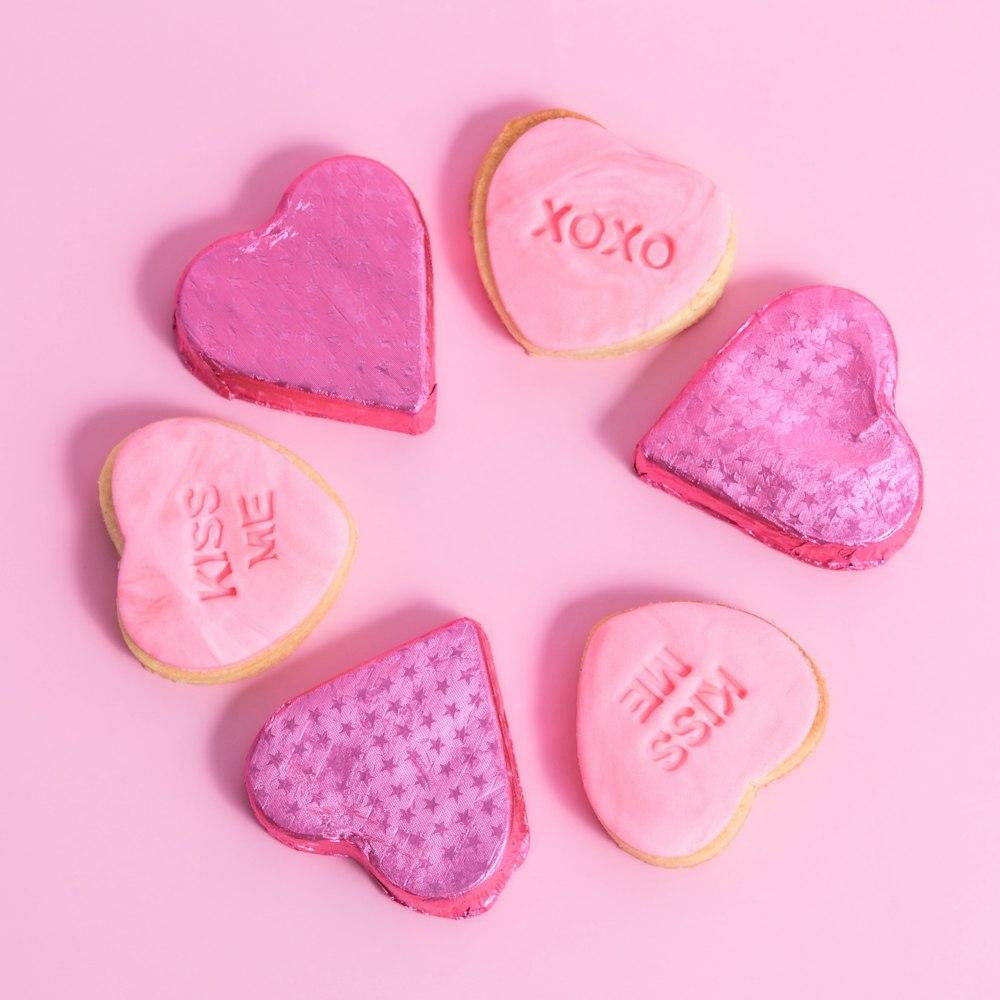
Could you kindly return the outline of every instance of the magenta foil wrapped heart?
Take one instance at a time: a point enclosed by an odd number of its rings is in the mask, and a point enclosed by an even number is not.
[[[895,412],[897,349],[888,321],[874,304],[855,292],[828,286],[813,286],[786,292],[754,314],[695,376],[636,447],[635,466],[642,479],[733,524],[771,546],[812,564],[838,569],[880,565],[912,535],[923,503],[922,469],[916,450]]]
[[[380,163],[353,155],[327,159],[304,172],[288,189],[274,217],[265,227],[218,241],[196,257],[182,278],[177,295],[175,322],[180,357],[199,378],[220,394],[290,411],[418,434],[434,424],[435,400],[430,247],[426,228],[412,193],[399,177]]]
[[[468,619],[460,619],[340,675],[281,707],[262,728],[247,757],[246,784],[253,810],[265,829],[281,842],[303,851],[346,856],[358,861],[398,902],[428,914],[457,918],[480,914],[490,907],[528,850],[528,830],[522,793],[488,643],[480,625]]]

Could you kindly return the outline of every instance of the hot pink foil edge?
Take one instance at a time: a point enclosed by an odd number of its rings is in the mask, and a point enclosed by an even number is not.
[[[356,861],[390,898],[417,912],[453,919],[462,919],[482,914],[493,906],[510,877],[526,858],[530,839],[523,793],[520,783],[506,716],[497,680],[489,641],[481,625],[472,619],[464,618],[453,621],[405,642],[342,673],[289,700],[275,710],[256,736],[247,754],[244,771],[244,781],[250,804],[256,818],[269,834],[285,845],[304,852],[328,856],[342,856]],[[253,794],[251,778],[251,762],[259,742],[274,720],[295,702],[342,678],[461,623],[473,625],[478,636],[502,741],[511,802],[511,812],[504,851],[487,877],[471,890],[449,898],[429,898],[412,893],[389,880],[372,864],[364,848],[348,840],[331,841],[300,838],[273,822],[260,808]]]
[[[419,408],[411,412],[356,402],[335,397],[326,397],[290,387],[278,385],[212,366],[200,355],[181,344],[179,335],[179,352],[184,363],[199,379],[225,398],[243,400],[270,408],[307,416],[316,416],[354,424],[415,435],[423,433],[432,427],[436,418],[437,386],[433,386],[425,403]]]
[[[184,365],[202,382],[222,397],[229,399],[240,399],[271,408],[308,416],[314,416],[415,435],[430,429],[436,418],[435,342],[433,296],[433,268],[428,230],[417,200],[403,179],[382,163],[362,157],[342,156],[332,160],[370,162],[393,177],[408,194],[421,227],[426,278],[425,284],[427,361],[422,374],[427,390],[419,404],[410,410],[310,391],[232,371],[210,361],[194,343],[183,322],[180,296],[189,275],[202,259],[227,246],[237,247],[249,238],[266,231],[284,218],[287,203],[295,190],[306,177],[330,161],[322,161],[305,170],[288,186],[271,218],[260,227],[220,238],[198,253],[186,267],[177,284],[173,325],[179,355]]]
[[[880,565],[906,543],[915,529],[923,504],[923,471],[916,449],[895,412],[895,383],[898,354],[891,328],[880,310],[857,293],[828,286],[809,286],[787,291],[756,311],[703,366],[682,390],[636,447],[633,466],[641,479],[691,505],[735,526],[771,547],[812,565],[833,569],[863,569]],[[908,448],[914,463],[918,485],[915,500],[906,519],[885,536],[854,543],[845,544],[799,534],[733,502],[718,492],[665,466],[650,456],[659,429],[701,387],[702,379],[744,339],[766,313],[799,295],[826,292],[846,294],[867,303],[883,323],[890,347],[891,370],[883,371],[873,400],[877,415]]]

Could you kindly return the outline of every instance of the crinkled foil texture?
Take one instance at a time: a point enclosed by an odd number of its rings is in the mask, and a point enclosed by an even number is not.
[[[856,568],[878,564],[902,544],[913,530],[922,503],[922,473],[916,450],[894,412],[896,351],[891,329],[881,312],[866,298],[844,289],[816,286],[787,292],[749,319],[683,391],[637,448],[636,468],[649,482],[736,524],[771,545],[807,561],[836,568]]]
[[[197,258],[185,276],[178,295],[177,324],[184,337],[224,383],[228,372],[326,397],[408,412],[424,404],[433,386],[429,254],[426,230],[412,194],[397,176],[377,162],[358,157],[339,157],[321,162],[302,175],[288,191],[273,221],[266,228],[220,241]]]
[[[247,784],[254,807],[265,826],[280,839],[304,850],[355,855],[400,900],[417,908],[441,912],[425,901],[459,899],[475,893],[470,910],[485,910],[528,848],[523,800],[492,668],[475,624],[463,619],[384,655],[309,692],[280,709],[264,727],[248,759]]]

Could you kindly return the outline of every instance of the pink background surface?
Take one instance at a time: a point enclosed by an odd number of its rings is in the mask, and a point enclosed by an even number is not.
[[[998,791],[996,571],[996,305],[998,9],[995,3],[757,3],[588,5],[528,0],[494,5],[177,3],[164,8],[122,3],[15,7],[0,40],[6,183],[3,277],[6,435],[4,785],[4,984],[10,996],[552,996],[983,997],[997,994]],[[253,821],[241,787],[242,756],[277,704],[346,667],[462,613],[482,621],[493,645],[532,825],[532,852],[491,913],[461,925],[416,915],[391,902],[351,863],[297,854],[274,841]],[[873,299],[892,321],[900,347],[899,410],[925,461],[926,508],[912,541],[883,568],[841,575],[801,564],[642,484],[629,469],[633,446],[685,381],[751,310],[790,286],[820,281],[848,285]],[[290,415],[217,398],[179,365],[169,334],[172,290],[186,262],[210,240],[267,220],[289,180],[314,161],[340,151],[376,157],[400,173],[419,197],[435,250],[439,424],[420,439]],[[318,468],[351,507],[360,528],[358,556],[335,609],[292,659],[259,679],[210,691],[175,685],[144,672],[123,647],[114,618],[115,555],[98,515],[95,480],[107,450],[141,422],[183,412],[226,417],[282,442]],[[466,228],[466,198],[479,157],[507,116],[562,105],[594,117],[637,146],[675,156],[716,178],[733,203],[742,236],[734,276],[721,304],[700,326],[654,352],[594,363],[527,358],[503,331],[479,285]],[[671,596],[716,599],[771,618],[811,652],[830,683],[828,735],[804,767],[762,792],[743,831],[721,856],[693,871],[654,871],[618,850],[599,828],[583,796],[574,751],[575,671],[587,630],[604,613]]]

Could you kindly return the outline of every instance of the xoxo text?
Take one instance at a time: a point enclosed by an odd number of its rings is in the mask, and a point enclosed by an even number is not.
[[[636,259],[644,266],[656,270],[664,269],[674,257],[674,241],[664,232],[653,232],[641,239],[642,224],[628,226],[620,219],[607,220],[597,212],[569,214],[575,211],[570,203],[556,207],[552,199],[543,199],[545,219],[531,234],[534,238],[548,236],[556,243],[564,243],[564,234],[574,247],[584,250],[597,250],[603,256],[619,255],[624,262],[634,263]]]

